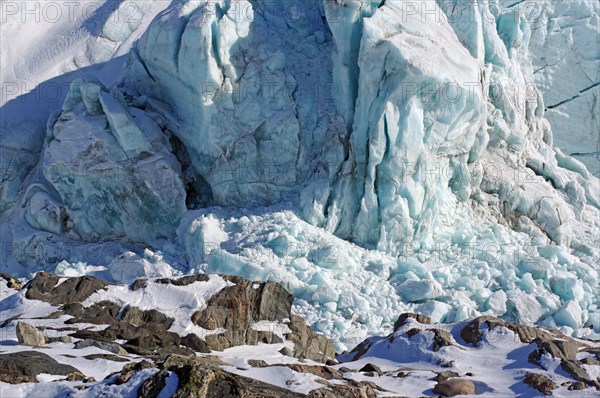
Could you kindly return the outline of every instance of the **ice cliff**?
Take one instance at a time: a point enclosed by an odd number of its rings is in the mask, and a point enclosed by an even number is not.
[[[3,193],[15,187],[2,184],[6,232],[15,248],[12,259],[46,269],[63,260],[82,270],[79,261],[117,268],[161,269],[165,261],[184,271],[229,272],[256,279],[277,279],[298,298],[295,309],[338,342],[353,342],[389,326],[399,308],[416,306],[438,320],[457,321],[486,312],[516,321],[563,327],[568,333],[600,333],[598,274],[600,218],[600,185],[582,163],[553,147],[553,133],[545,115],[545,99],[536,86],[530,49],[536,34],[524,11],[497,1],[289,0],[175,1],[158,14],[129,52],[123,79],[111,87],[90,79],[74,80],[61,111],[50,118],[39,162],[23,183],[17,206]],[[89,247],[98,242],[113,255],[91,257]],[[55,249],[65,243],[68,253]]]

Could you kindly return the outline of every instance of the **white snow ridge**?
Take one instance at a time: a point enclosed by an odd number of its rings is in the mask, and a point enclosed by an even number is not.
[[[60,309],[5,284],[9,274],[25,282],[44,270],[68,279],[92,275],[114,284],[90,300],[64,304],[88,307],[106,301],[117,303],[117,319],[128,305],[174,318],[169,333],[202,335],[206,329],[191,320],[219,290],[238,282],[196,285],[197,289],[153,284],[136,291],[126,286],[142,278],[176,278],[188,275],[233,275],[257,282],[277,281],[293,296],[292,313],[303,317],[313,330],[331,341],[341,362],[353,363],[333,385],[371,380],[380,387],[372,396],[444,396],[426,372],[442,372],[443,363],[456,362],[456,373],[477,372],[477,367],[503,370],[482,375],[473,394],[499,397],[539,392],[521,384],[524,369],[542,369],[555,383],[554,396],[592,396],[600,386],[600,57],[600,2],[587,0],[161,0],[0,1],[1,86],[0,147],[1,273],[0,358],[23,351],[16,319],[38,319],[38,329],[51,325],[41,319]],[[141,369],[120,388],[101,382],[88,389],[43,373],[38,385],[0,383],[0,395],[18,396],[184,396],[185,375],[154,357],[130,351],[127,361],[153,360],[153,367]],[[290,344],[281,338],[262,348],[238,344],[212,353],[223,360],[228,377],[248,377],[306,397],[323,386],[323,375],[297,370],[304,362],[279,353]],[[394,325],[401,313],[418,313],[453,335],[453,346],[429,352],[440,336],[428,329],[418,335]],[[458,329],[480,316],[499,317],[504,323],[484,326],[485,344],[466,347]],[[547,329],[581,346],[576,356],[558,343],[525,338],[511,324]],[[103,360],[97,369],[77,356],[70,364],[99,380],[122,370]],[[256,321],[254,332],[288,331],[287,326],[265,318]],[[405,366],[413,386],[400,388],[391,373]],[[371,362],[387,375],[375,378],[356,370]],[[47,353],[56,360],[71,348],[61,341]],[[520,337],[511,344],[485,340],[499,334]],[[154,395],[147,391],[153,378],[165,383]],[[267,361],[274,369],[246,364],[249,359]],[[134,339],[114,338],[109,342],[129,347]]]

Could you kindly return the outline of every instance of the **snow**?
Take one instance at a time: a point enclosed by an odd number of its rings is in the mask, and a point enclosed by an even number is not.
[[[431,315],[435,321],[454,322],[484,313],[519,322],[558,326],[580,337],[599,338],[600,183],[560,140],[590,146],[589,141],[565,136],[574,129],[588,135],[589,111],[575,124],[577,100],[546,111],[555,93],[572,95],[566,75],[579,62],[576,91],[598,63],[590,47],[598,17],[591,15],[569,28],[570,21],[594,8],[586,2],[539,2],[545,15],[533,21],[517,6],[503,8],[495,1],[466,2],[472,22],[453,0],[442,0],[411,9],[413,2],[359,0],[275,2],[224,1],[137,1],[142,18],[126,23],[105,16],[127,12],[127,2],[101,2],[103,12],[53,24],[18,21],[19,12],[1,27],[2,37],[16,38],[10,47],[3,46],[3,82],[46,81],[21,101],[16,92],[2,99],[2,168],[14,179],[2,183],[2,246],[12,248],[2,263],[13,274],[28,277],[42,269],[73,276],[92,272],[125,284],[139,277],[173,276],[196,272],[237,274],[249,279],[280,281],[295,297],[293,309],[343,350],[374,334],[388,332],[400,312],[415,310]],[[201,306],[207,298],[191,288],[170,287],[169,298],[158,300],[153,283],[136,293],[117,286],[101,294],[131,305],[162,309],[176,320],[174,330],[205,333],[185,319],[181,301]],[[566,53],[565,62],[539,72],[540,48]],[[55,100],[36,101],[34,95],[53,81],[65,87]],[[18,303],[23,297],[15,293],[6,302]],[[224,282],[210,279],[216,292]],[[580,96],[584,99],[595,93],[593,88]],[[557,44],[566,35],[569,45]]]

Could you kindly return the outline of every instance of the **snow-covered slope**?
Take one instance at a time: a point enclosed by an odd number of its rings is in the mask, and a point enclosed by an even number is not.
[[[600,330],[599,273],[600,243],[600,185],[583,164],[553,147],[553,133],[545,115],[545,101],[535,85],[531,54],[532,24],[518,7],[503,8],[498,1],[459,2],[448,0],[416,2],[359,0],[199,1],[156,3],[143,14],[156,19],[131,29],[109,24],[107,33],[117,31],[124,50],[139,37],[127,55],[122,79],[92,68],[88,71],[97,78],[73,79],[61,108],[44,123],[15,123],[2,130],[2,149],[10,152],[19,171],[2,183],[2,240],[12,249],[2,260],[13,273],[28,276],[41,269],[78,273],[105,266],[111,279],[123,282],[139,276],[192,272],[233,273],[254,279],[280,281],[296,295],[294,310],[345,349],[367,336],[389,329],[399,310],[416,308],[440,321],[459,321],[482,314],[497,315],[516,322],[544,324],[578,336],[598,337]],[[2,107],[3,113],[16,103],[15,99]]]

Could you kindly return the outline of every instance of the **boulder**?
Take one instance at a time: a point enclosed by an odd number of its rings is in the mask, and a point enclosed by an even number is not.
[[[57,284],[61,278],[58,276],[44,272],[40,272],[24,287],[27,288],[26,298],[33,300],[38,300],[47,302],[53,305],[57,305],[77,303],[81,303],[97,291],[105,288],[109,284],[101,279],[89,276],[70,278],[57,286]]]
[[[475,387],[474,383],[468,380],[462,379],[449,379],[442,382],[440,382],[433,388],[433,392],[441,395],[445,397],[452,397],[458,395],[475,395]]]
[[[23,288],[23,283],[17,280],[11,276],[7,274],[0,272],[0,278],[4,280],[8,288],[19,291]]]
[[[77,369],[69,365],[62,364],[45,354],[35,351],[27,351],[8,354],[0,355],[0,369],[3,369],[0,373],[0,381],[11,384],[28,383],[33,383],[37,382],[36,376],[40,374],[62,375],[66,376],[70,374],[82,374]]]
[[[533,373],[529,372],[525,374],[524,383],[539,391],[541,393],[545,395],[551,395],[553,390],[557,388],[556,383],[546,376],[539,373]]]
[[[400,327],[404,325],[409,318],[415,319],[418,322],[422,324],[431,324],[431,318],[428,316],[419,314],[411,313],[404,313],[399,316],[399,317],[394,324],[394,331],[395,331]]]
[[[43,346],[46,342],[44,335],[35,327],[26,323],[22,322],[18,322],[16,326],[16,333],[18,341],[21,344],[29,346]]]
[[[77,349],[82,349],[90,347],[95,347],[100,349],[106,351],[119,355],[127,355],[127,353],[119,344],[112,342],[107,342],[92,340],[80,340],[75,343],[74,348]]]

